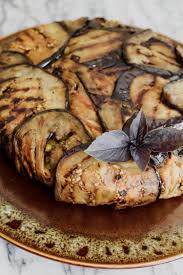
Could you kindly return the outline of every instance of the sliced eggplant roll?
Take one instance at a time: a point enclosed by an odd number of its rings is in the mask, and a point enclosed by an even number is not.
[[[69,71],[64,70],[62,74],[62,78],[67,86],[67,90],[69,99],[69,108],[70,112],[79,118],[91,136],[92,138],[96,138],[98,136],[102,134],[102,128],[94,105],[92,101],[86,92],[82,84],[76,74]]]
[[[30,63],[30,61],[26,56],[22,54],[17,52],[5,51],[0,54],[0,69],[4,68],[11,65],[15,65],[19,64]]]
[[[177,81],[173,81],[168,83],[168,84],[164,86],[163,91],[163,96],[165,100],[168,103],[175,108],[181,111],[183,111],[183,79],[178,79]]]
[[[3,39],[0,42],[0,52],[4,50],[13,51],[17,52],[22,53],[30,59],[33,64],[37,64],[46,59],[52,55],[62,47],[64,46],[68,39],[69,35],[63,28],[59,23],[54,22],[46,25],[42,25],[22,31]]]
[[[9,154],[11,154],[12,149],[12,145],[11,138],[14,130],[25,118],[43,110],[48,109],[60,108],[64,109],[66,104],[65,87],[62,81],[55,77],[45,72],[38,68],[34,67],[30,65],[16,65],[18,66],[13,66],[0,71],[0,131],[1,135],[0,140],[1,144],[4,144]]]
[[[149,65],[175,73],[180,70],[181,66],[177,61],[177,57],[175,53],[175,49],[174,45],[170,44],[170,39],[165,39],[165,37],[157,34],[150,30],[145,30],[131,36],[126,42],[124,48],[124,55],[128,63],[133,64],[138,64]]]
[[[42,112],[37,114],[33,117],[25,121],[17,130],[14,137],[15,158],[16,166],[19,172],[27,172],[29,176],[41,181],[49,186],[53,184],[54,170],[59,160],[63,155],[66,152],[72,148],[82,143],[86,143],[90,141],[90,139],[83,126],[77,118],[67,112],[57,109],[59,110],[51,110]]]
[[[63,201],[73,203],[93,205],[115,204],[117,208],[123,208],[129,206],[133,207],[150,203],[156,200],[159,193],[159,180],[154,169],[149,167],[144,173],[136,166],[135,162],[131,161],[113,164],[97,160],[89,156],[82,151],[73,152],[72,154],[62,158],[59,162],[56,172],[56,177],[55,196],[58,201]]]

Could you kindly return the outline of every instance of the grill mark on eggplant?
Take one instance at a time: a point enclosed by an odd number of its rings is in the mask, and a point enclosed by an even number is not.
[[[161,98],[161,102],[167,106],[168,107],[172,109],[176,110],[182,114],[183,116],[183,109],[180,108],[176,105],[172,104],[162,96]]]
[[[16,119],[16,116],[10,115],[12,116],[7,117],[6,122],[7,123],[8,123]]]
[[[11,93],[15,93],[20,91],[27,92],[30,90],[30,87],[24,88],[14,88],[8,87],[3,91],[2,92],[3,95],[6,94],[6,97],[10,97],[11,95]]]
[[[48,38],[40,29],[36,28],[33,30],[38,33],[43,39],[47,40]]]
[[[56,22],[63,28],[63,30],[69,34],[70,34],[69,28],[68,27],[64,21],[58,21],[60,22]]]
[[[45,59],[38,64],[37,65],[38,67],[43,68],[47,68],[52,64],[62,57],[63,54],[70,41],[72,37],[74,37],[77,32],[83,28],[83,27],[79,28],[77,30],[70,34],[70,36],[65,43],[65,44],[49,57]]]
[[[20,102],[21,100],[22,102],[22,98],[18,98],[17,97],[13,98],[11,102],[14,104],[16,104]]]
[[[20,113],[25,112],[26,113],[30,110],[27,108],[15,108],[14,107],[13,112]]]
[[[105,133],[105,128],[103,124],[102,120],[100,116],[96,105],[92,97],[84,83],[81,78],[79,74],[79,72],[77,72],[76,75],[83,87],[85,91],[92,103],[95,108],[95,112],[96,112],[99,123],[103,133],[104,131]]]
[[[148,90],[145,89],[141,90],[141,92],[138,96],[136,100],[136,104],[140,109],[142,105],[143,98],[147,91]],[[155,75],[153,78],[154,78],[153,80],[149,85],[149,87],[153,87],[155,83],[156,79]],[[154,107],[154,112],[155,114],[158,108],[158,105],[157,105],[155,106]],[[159,103],[161,103],[161,99],[160,97]]]
[[[61,79],[64,84],[65,88],[65,97],[66,99],[65,108],[68,112],[70,110],[69,97],[69,90],[67,82],[63,79],[62,75],[62,71],[58,68],[55,68],[53,72],[53,74],[59,78],[60,79]]]
[[[101,38],[106,37],[110,34],[108,33],[104,33],[100,34],[102,33],[97,33],[97,34],[91,37],[92,41],[94,40],[103,37]],[[72,46],[77,45],[77,41],[71,41],[70,45],[68,46]],[[85,34],[81,35],[80,36],[80,37],[85,36]],[[74,49],[77,50],[81,48],[79,48]],[[91,46],[89,45],[88,45],[86,46]],[[91,45],[93,45],[92,43]]]
[[[0,112],[1,112],[8,109],[9,107],[9,105],[5,105],[0,107]]]
[[[44,99],[41,97],[30,97],[32,96],[28,97],[24,100],[27,101],[40,101]]]
[[[173,51],[174,49],[175,48],[171,45],[162,40],[159,39],[155,37],[151,37],[150,39],[146,41],[141,43],[141,45],[148,47],[152,45],[153,44],[157,43],[161,43],[162,44],[168,48],[172,49]]]
[[[109,42],[107,41],[101,43],[100,41],[93,44],[89,45],[87,45],[74,49],[74,51],[72,51],[72,54],[76,54],[74,53],[77,52],[81,51],[85,49],[90,49],[88,50],[92,49],[91,50],[97,46],[100,45],[100,47],[105,47],[103,46],[108,45]],[[110,40],[110,43],[113,43],[121,41],[118,39],[120,38],[114,38]]]
[[[28,161],[26,154],[25,157],[26,166],[28,166],[28,169],[31,173],[31,175],[30,175],[28,171],[26,171],[24,166],[23,165],[22,160],[21,162],[22,156],[22,150],[19,148],[22,148],[22,143],[23,139],[20,140],[19,138],[16,142],[17,142],[18,147],[19,151],[18,149],[18,154],[16,154],[16,156],[18,159],[21,166],[21,171],[24,173],[28,174],[30,176],[33,176],[34,174],[33,168],[30,164],[29,159]],[[12,137],[12,142],[15,136],[16,132],[17,131],[14,131],[14,133]],[[34,157],[35,159],[36,152],[35,148],[34,151]]]
[[[32,40],[33,43],[35,39],[34,40],[34,36],[32,36],[29,30],[25,30],[24,33],[28,38]],[[23,39],[22,42],[24,41]],[[35,29],[34,30],[35,32]]]

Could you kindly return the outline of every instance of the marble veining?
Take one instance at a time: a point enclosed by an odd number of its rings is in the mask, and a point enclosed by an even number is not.
[[[2,36],[30,26],[55,20],[66,19],[73,19],[82,16],[90,16],[88,17],[103,16],[112,19],[117,19],[127,24],[137,25],[146,28],[152,28],[156,31],[161,32],[181,41],[183,41],[183,4],[182,0],[126,0],[39,0],[0,0],[0,35]],[[178,260],[173,262],[157,266],[139,269],[129,270],[115,270],[93,269],[74,266],[51,261],[24,251],[5,241],[0,238],[0,274],[5,275],[49,275],[53,274],[62,275],[117,275],[121,274],[126,275],[181,275],[183,267],[183,259]]]

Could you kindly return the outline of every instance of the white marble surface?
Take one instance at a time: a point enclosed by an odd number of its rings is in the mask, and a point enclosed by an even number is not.
[[[183,41],[183,0],[92,0],[0,0],[0,35],[8,34],[22,28],[31,26],[39,23],[68,18],[76,18],[80,16],[101,16],[118,19],[128,24],[135,24],[144,27],[150,27],[157,31],[162,32],[175,38]],[[92,269],[72,266],[55,262],[36,256],[17,248],[3,240],[0,240],[0,274],[5,275],[49,275],[53,274],[62,275],[62,274],[69,275],[107,275],[111,274],[136,275],[177,275],[182,275],[183,271],[183,259],[158,266],[140,269],[128,270],[112,270]]]

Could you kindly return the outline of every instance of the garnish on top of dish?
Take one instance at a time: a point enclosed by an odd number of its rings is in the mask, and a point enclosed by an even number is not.
[[[131,159],[135,161],[141,170],[145,170],[149,162],[151,153],[154,152],[161,152],[165,153],[173,151],[182,147],[183,145],[183,130],[180,130],[173,127],[161,127],[148,131],[148,127],[146,119],[143,111],[138,112],[140,113],[134,115],[128,120],[126,122],[123,127],[123,130],[115,130],[103,133],[103,134],[95,139],[92,143],[85,151],[87,153],[97,159],[109,162],[125,162]]]
[[[86,18],[81,18],[77,20],[56,22],[32,28],[10,35],[0,41],[0,144],[10,158],[14,161],[19,172],[52,187],[55,191],[55,198],[60,201],[90,205],[113,204],[118,208],[131,207],[147,204],[155,201],[159,198],[168,198],[181,195],[183,191],[183,160],[182,156],[183,136],[183,48],[182,44],[155,32],[125,25],[99,18],[90,19]]]

